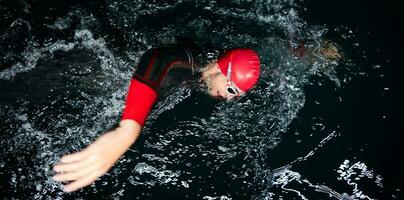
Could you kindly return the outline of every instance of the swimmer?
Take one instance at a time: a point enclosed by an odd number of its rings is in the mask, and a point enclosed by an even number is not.
[[[135,142],[139,136],[145,121],[149,113],[160,94],[163,89],[169,87],[174,87],[181,82],[198,77],[202,83],[206,84],[208,94],[216,99],[229,100],[242,96],[256,85],[260,74],[260,60],[258,55],[254,50],[245,48],[239,48],[228,50],[216,60],[199,69],[190,51],[186,49],[177,47],[161,47],[146,51],[140,60],[138,67],[131,80],[127,96],[125,108],[119,126],[115,129],[102,135],[86,148],[78,152],[68,155],[63,156],[60,160],[54,167],[56,174],[53,178],[55,181],[68,182],[62,189],[66,192],[72,192],[91,184],[108,171],[114,164]],[[181,71],[182,75],[175,77],[171,77],[172,71]],[[198,72],[199,76],[195,76]]]

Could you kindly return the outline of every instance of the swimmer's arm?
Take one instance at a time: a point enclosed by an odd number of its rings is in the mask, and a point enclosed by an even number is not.
[[[71,192],[91,184],[110,169],[114,164],[129,148],[137,139],[140,134],[142,127],[139,123],[133,120],[121,120],[119,127],[112,131],[106,133],[101,136],[93,143],[81,151],[61,157],[60,162],[54,166],[54,171],[58,173],[53,178],[57,181],[71,181],[70,183],[64,186],[63,190],[67,192]]]

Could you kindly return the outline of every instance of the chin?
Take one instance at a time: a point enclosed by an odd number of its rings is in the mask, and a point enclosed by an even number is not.
[[[206,91],[207,94],[211,97],[215,99],[217,99],[218,98],[216,94],[214,92],[210,91]]]

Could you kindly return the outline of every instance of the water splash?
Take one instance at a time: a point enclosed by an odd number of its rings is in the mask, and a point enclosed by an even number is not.
[[[135,176],[131,176],[129,180],[131,184],[138,185],[146,185],[155,186],[156,184],[155,180],[156,181],[160,184],[167,184],[169,183],[174,185],[178,184],[178,178],[176,178],[180,175],[169,170],[164,170],[160,171],[154,167],[149,165],[145,163],[138,163],[133,170],[132,174],[136,174]],[[147,176],[148,175],[153,177],[150,181],[144,180],[146,179],[141,177],[143,176]],[[180,183],[184,185],[186,184]]]
[[[93,140],[98,135],[114,125],[116,119],[122,109],[127,86],[131,74],[128,63],[117,57],[109,50],[103,38],[95,38],[90,30],[84,29],[75,31],[73,40],[69,42],[61,40],[40,47],[36,46],[30,46],[21,54],[25,59],[24,63],[18,63],[11,67],[0,72],[0,78],[2,90],[9,91],[8,96],[0,95],[2,100],[0,113],[2,132],[8,134],[1,134],[1,170],[8,173],[0,175],[8,181],[6,190],[10,196],[24,198],[22,191],[33,191],[35,198],[49,198],[60,199],[64,195],[60,188],[61,184],[54,182],[51,178],[53,174],[52,165],[56,163],[61,155],[76,151]],[[14,101],[18,102],[17,105],[10,104]],[[34,184],[21,184],[26,182]],[[80,61],[84,63],[75,64]]]
[[[6,80],[10,80],[11,79],[17,74],[23,72],[27,72],[33,69],[36,65],[38,60],[42,55],[44,53],[52,53],[57,50],[68,51],[72,49],[73,49],[74,45],[73,43],[69,43],[67,44],[66,45],[64,41],[58,41],[58,42],[51,44],[51,45],[40,48],[27,49],[27,50],[22,53],[22,55],[24,58],[24,63],[20,63],[20,62],[15,64],[10,68],[5,69],[0,72],[0,79]]]
[[[232,198],[226,196],[214,197],[208,196],[204,196],[203,199],[210,200],[231,200]]]
[[[309,199],[303,194],[309,191],[303,187],[307,186],[314,189],[314,191],[327,194],[330,197],[341,200],[365,199],[374,200],[358,188],[358,183],[363,177],[373,181],[378,188],[383,188],[382,177],[374,174],[373,170],[368,170],[367,165],[361,162],[357,162],[351,165],[349,160],[345,160],[339,167],[337,171],[339,175],[338,180],[345,180],[347,184],[353,186],[352,194],[350,195],[346,193],[339,193],[336,191],[325,185],[311,183],[308,179],[303,178],[301,174],[290,169],[294,167],[293,166],[300,162],[306,161],[308,158],[313,156],[315,151],[322,147],[328,141],[335,136],[333,132],[321,141],[319,145],[313,150],[309,152],[306,156],[298,158],[287,165],[275,169],[271,171],[267,170],[262,180],[268,180],[269,185],[264,189],[262,193],[253,199],[276,199],[277,194],[270,191],[274,191],[273,187],[278,187],[284,191],[290,192],[294,193],[304,200]],[[295,188],[291,188],[292,182],[297,182],[299,186],[292,186]]]
[[[339,167],[338,171],[337,171],[339,175],[338,180],[345,180],[347,184],[353,186],[353,197],[361,199],[372,199],[372,198],[364,194],[364,192],[359,189],[358,183],[361,179],[362,178],[373,179],[376,184],[378,187],[383,188],[383,186],[382,182],[383,178],[379,175],[374,174],[373,170],[368,170],[368,168],[366,164],[361,162],[357,162],[351,165],[349,160],[345,160]]]

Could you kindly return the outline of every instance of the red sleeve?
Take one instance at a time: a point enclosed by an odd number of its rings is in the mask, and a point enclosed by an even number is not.
[[[157,93],[149,86],[135,79],[132,79],[130,85],[127,97],[125,108],[123,113],[122,120],[127,119],[131,119],[137,121],[142,127],[154,103],[157,98]]]

